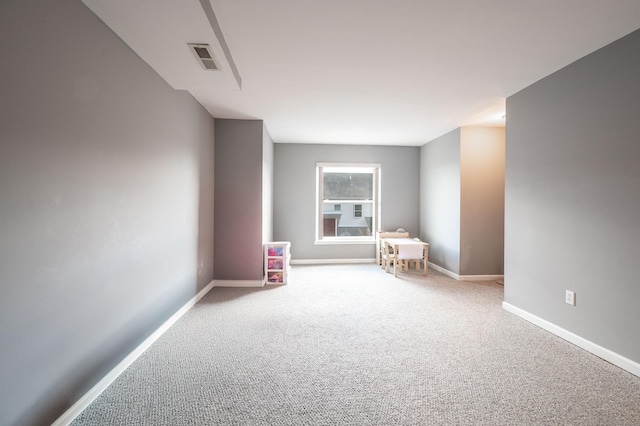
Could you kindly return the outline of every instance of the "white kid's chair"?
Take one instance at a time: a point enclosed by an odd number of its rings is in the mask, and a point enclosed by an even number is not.
[[[395,257],[395,253],[391,252],[391,254],[383,240],[386,238],[409,238],[409,232],[402,232],[394,231],[392,232],[378,232],[378,237],[376,240],[376,251],[377,263],[381,265],[382,268],[388,270],[390,265],[392,264]]]

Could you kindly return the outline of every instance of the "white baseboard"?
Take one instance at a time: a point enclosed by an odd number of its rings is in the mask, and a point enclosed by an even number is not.
[[[332,264],[352,264],[373,263],[377,262],[375,258],[365,258],[361,259],[303,259],[291,260],[291,264],[309,265]]]
[[[456,280],[460,280],[460,276],[457,274],[431,262],[429,262],[429,267]]]
[[[494,281],[500,279],[504,279],[504,275],[460,275],[446,269],[438,265],[429,262],[429,267],[454,279],[460,281]]]
[[[494,281],[500,279],[504,279],[504,275],[461,275],[459,279],[461,281]]]
[[[214,280],[201,290],[175,313],[128,355],[95,385],[53,423],[51,426],[67,426],[87,407],[121,374],[140,356],[166,331],[175,323],[201,299],[205,295],[214,287]]]
[[[266,280],[214,280],[214,287],[264,287]]]
[[[640,377],[640,364],[608,349],[598,345],[567,330],[510,304],[504,301],[502,304],[503,309],[533,324],[601,358],[635,375]]]

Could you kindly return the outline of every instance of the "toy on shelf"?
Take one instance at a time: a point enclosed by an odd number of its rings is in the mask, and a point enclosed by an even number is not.
[[[265,280],[266,284],[287,284],[290,271],[290,242],[269,242],[264,245],[264,254]]]

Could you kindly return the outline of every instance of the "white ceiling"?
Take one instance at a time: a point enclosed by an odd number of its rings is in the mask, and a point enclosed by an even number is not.
[[[640,0],[210,0],[135,0],[82,0],[173,88],[189,91],[216,118],[262,119],[275,142],[405,145],[420,145],[463,125],[503,125],[505,98],[555,71],[640,27]],[[210,43],[221,71],[204,71],[185,43]]]

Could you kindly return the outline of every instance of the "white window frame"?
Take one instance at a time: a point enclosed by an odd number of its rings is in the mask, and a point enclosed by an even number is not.
[[[315,245],[332,244],[375,244],[376,232],[379,232],[381,204],[380,200],[381,174],[381,163],[349,163],[327,162],[318,162],[316,165],[316,216]],[[368,236],[323,236],[323,203],[326,201],[330,202],[333,200],[324,200],[322,197],[324,193],[324,181],[323,177],[325,169],[340,168],[347,172],[351,169],[356,169],[353,171],[362,171],[362,169],[371,169],[373,173],[373,200],[357,200],[357,204],[366,204],[371,203],[372,207],[372,235]],[[335,200],[336,203],[344,203],[345,200]]]

